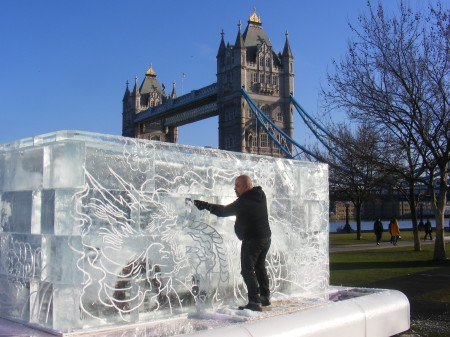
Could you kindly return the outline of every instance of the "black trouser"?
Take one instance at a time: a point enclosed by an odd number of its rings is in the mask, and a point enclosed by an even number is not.
[[[398,240],[399,236],[398,235],[396,236],[391,235],[390,243],[396,244]]]
[[[382,232],[375,232],[376,237],[376,241],[377,243],[381,241],[382,236]]]
[[[253,303],[257,304],[261,303],[260,297],[270,298],[269,280],[265,264],[265,259],[271,244],[271,238],[265,238],[263,239],[259,239],[243,240],[241,247],[241,273],[247,287],[249,303]]]

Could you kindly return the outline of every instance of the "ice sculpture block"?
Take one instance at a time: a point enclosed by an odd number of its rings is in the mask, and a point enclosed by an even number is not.
[[[185,314],[246,303],[246,289],[240,274],[239,256],[240,244],[233,231],[234,218],[220,218],[195,208],[190,200],[200,199],[215,203],[226,204],[235,200],[234,179],[241,174],[248,174],[256,185],[262,186],[267,195],[271,228],[273,233],[272,245],[267,258],[271,291],[275,299],[301,294],[322,296],[329,287],[328,233],[328,167],[322,164],[229,152],[218,150],[74,131],[61,131],[0,145],[0,191],[1,195],[0,236],[0,316],[62,333],[160,320]]]

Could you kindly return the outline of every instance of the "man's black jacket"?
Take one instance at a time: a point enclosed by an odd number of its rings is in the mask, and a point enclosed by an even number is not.
[[[237,199],[232,203],[228,205],[222,205],[210,204],[209,210],[213,214],[220,217],[224,217],[236,215],[236,219],[234,228],[237,236],[240,240],[247,240],[255,238],[267,238],[271,237],[271,232],[268,219],[267,203],[265,194],[261,187],[257,186],[245,192]]]

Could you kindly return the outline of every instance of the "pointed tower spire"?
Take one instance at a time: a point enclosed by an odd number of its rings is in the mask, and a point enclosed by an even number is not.
[[[139,77],[135,76],[135,82],[133,90],[131,94],[131,95],[134,99],[134,107],[135,111],[140,111],[141,107],[141,97],[138,85],[138,78]]]
[[[126,84],[126,89],[124,94],[123,101],[125,101],[129,98],[131,94],[129,88],[129,83],[127,79]]]
[[[173,89],[171,95],[171,97],[172,99],[177,98],[176,87],[176,83],[174,79],[173,84]]]
[[[286,57],[293,58],[293,57],[290,46],[288,38],[288,31],[286,30],[285,36],[286,34],[286,39],[283,51],[283,57]]]
[[[241,21],[239,21],[238,26],[238,33],[235,44],[235,48],[244,48],[244,42],[243,37],[241,33],[241,25],[242,27]]]
[[[221,41],[219,47],[218,53],[216,57],[221,57],[225,55],[225,51],[226,49],[224,41],[224,32],[222,28],[221,35]]]
[[[138,84],[138,78],[139,77],[135,76],[135,82],[134,87],[132,93],[133,96],[137,96],[136,97],[140,95]]]

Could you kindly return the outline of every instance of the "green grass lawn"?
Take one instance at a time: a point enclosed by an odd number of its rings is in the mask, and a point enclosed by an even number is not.
[[[450,260],[439,262],[432,261],[434,250],[434,244],[421,245],[422,250],[418,252],[414,250],[413,246],[393,246],[388,243],[390,238],[389,233],[384,233],[382,246],[387,248],[372,249],[344,252],[330,252],[330,285],[363,286],[371,282],[385,280],[442,267],[450,267]],[[443,325],[448,320],[443,320],[439,317],[428,317],[425,325],[420,318],[412,321],[411,329],[398,336],[431,336],[440,337],[449,336],[447,328],[443,329]],[[346,234],[330,234],[330,246],[337,246],[365,244],[375,245],[375,234],[369,233],[362,233],[362,240],[356,240],[356,233]],[[417,302],[414,303],[428,303],[441,302],[450,303],[450,281],[448,287],[434,290],[431,284],[428,291],[409,299]],[[401,233],[403,241],[413,241],[413,231],[405,231]],[[450,243],[446,243],[447,256],[450,256]],[[423,237],[424,233],[419,231],[419,237]]]
[[[330,253],[330,283],[334,285],[358,286],[370,282],[401,276],[422,271],[440,266],[440,263],[432,262],[434,245],[422,246],[422,252],[416,252],[410,247],[403,247],[348,252]]]
[[[405,247],[393,247],[389,245],[389,248],[383,249],[371,249],[358,251],[330,253],[330,285],[359,286],[372,282],[406,275],[445,266],[450,266],[450,261],[438,262],[432,261],[433,257],[434,245],[422,245],[422,251],[418,252],[413,250],[413,246]],[[334,245],[344,245],[346,241],[350,244],[356,244],[356,234],[330,234],[330,243],[334,241]],[[433,295],[436,299],[446,302],[450,302],[450,291],[442,291]],[[368,238],[360,243],[373,243],[373,238]],[[405,231],[405,236],[407,240],[412,240],[412,232],[410,232],[411,238]],[[446,244],[446,251],[450,252],[450,244]],[[363,235],[369,237],[370,233]]]
[[[361,240],[356,240],[356,233],[344,234],[330,234],[330,246],[347,245],[360,244],[375,243],[376,239],[374,233],[370,232],[366,232],[361,234]],[[401,234],[401,240],[413,241],[413,231],[404,231],[399,234]],[[389,242],[390,236],[388,232],[384,232],[382,237],[382,241]],[[424,234],[423,232],[419,232],[419,237],[423,238]]]

